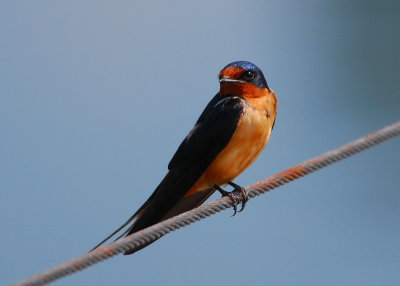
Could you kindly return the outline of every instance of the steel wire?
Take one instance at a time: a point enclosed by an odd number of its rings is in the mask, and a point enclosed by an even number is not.
[[[83,270],[92,265],[121,253],[138,248],[147,243],[158,239],[164,235],[224,210],[233,206],[230,197],[223,197],[209,203],[149,227],[117,241],[76,258],[58,265],[41,273],[34,275],[12,285],[15,286],[33,286],[44,285],[61,278]],[[329,165],[339,161],[400,135],[400,120],[369,135],[367,135],[341,147],[334,149],[316,157],[249,186],[245,188],[249,197],[253,198]],[[243,198],[239,191],[235,194],[243,201]]]

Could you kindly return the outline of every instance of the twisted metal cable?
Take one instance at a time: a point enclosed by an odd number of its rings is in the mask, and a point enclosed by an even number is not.
[[[76,258],[58,265],[41,273],[35,275],[14,284],[14,286],[32,286],[43,285],[82,270],[88,267],[118,254],[141,247],[148,242],[153,241],[171,232],[224,210],[231,207],[232,203],[230,197],[222,197],[207,204],[154,225],[108,245],[100,248]],[[245,188],[250,198],[253,198],[257,196],[336,162],[344,159],[369,148],[400,135],[400,120],[374,133],[363,137],[341,147],[337,148],[277,174]],[[235,194],[243,199],[239,191]]]

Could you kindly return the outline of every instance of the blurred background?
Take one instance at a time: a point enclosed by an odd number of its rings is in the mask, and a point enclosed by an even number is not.
[[[86,252],[126,220],[148,197],[166,173],[168,162],[208,102],[219,89],[217,74],[226,64],[236,60],[250,60],[260,67],[279,98],[278,117],[269,145],[255,164],[235,181],[245,186],[376,130],[400,119],[400,1],[346,1],[202,1],[197,3],[178,1],[66,1],[0,1],[0,211],[1,243],[0,268],[1,284],[9,284]],[[400,285],[400,203],[399,180],[400,142],[397,138],[249,202],[245,211],[232,218],[230,210],[167,236],[133,256],[119,256],[55,283],[56,285]]]

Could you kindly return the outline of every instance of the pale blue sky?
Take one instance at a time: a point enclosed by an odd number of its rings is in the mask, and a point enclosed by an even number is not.
[[[265,1],[202,1],[198,3],[175,1],[137,3],[130,1],[1,1],[0,6],[0,206],[1,245],[0,266],[1,285],[11,283],[86,252],[128,218],[148,197],[165,174],[169,160],[208,102],[218,90],[217,74],[222,67],[235,60],[250,60],[262,69],[270,87],[276,91],[279,99],[278,118],[269,144],[257,162],[235,181],[245,186],[400,119],[400,96],[398,86],[400,79],[400,4],[396,1]],[[170,235],[132,256],[119,256],[53,284],[56,285],[400,285],[400,245],[399,138],[281,188],[248,203],[245,211],[232,218],[230,210]]]

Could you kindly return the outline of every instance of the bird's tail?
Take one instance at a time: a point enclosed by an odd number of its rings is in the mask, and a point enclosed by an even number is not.
[[[192,209],[200,205],[214,192],[215,188],[209,188],[202,190],[194,190],[192,194],[186,196],[183,194],[190,192],[191,186],[188,184],[192,182],[185,182],[186,178],[177,177],[174,173],[170,171],[146,202],[142,205],[140,209],[121,226],[92,249],[91,252],[103,244],[119,232],[135,219],[135,221],[123,233],[116,238],[116,240],[134,233],[159,222]],[[124,253],[126,255],[131,254],[147,246],[153,242],[153,241],[135,249]]]
[[[112,233],[104,239],[93,248],[88,252],[90,252],[96,249],[102,245],[107,241],[114,236],[134,220],[141,216],[148,206],[153,198],[154,195],[159,188],[158,186],[155,191],[141,207],[123,224],[117,229]],[[135,224],[131,226],[114,240],[115,241],[121,238],[131,231]]]
[[[170,211],[165,214],[165,216],[161,218],[158,222],[165,220],[185,212],[194,208],[200,205],[211,196],[215,189],[213,188],[209,188],[204,190],[197,192],[193,195],[184,197],[179,200]],[[137,225],[138,220],[142,220],[144,217],[140,217],[135,222],[123,235],[129,235],[139,231],[144,228],[139,222]],[[146,247],[156,241],[156,240],[145,243],[144,245],[143,245],[133,250],[130,250],[124,253],[126,255],[132,254]]]

